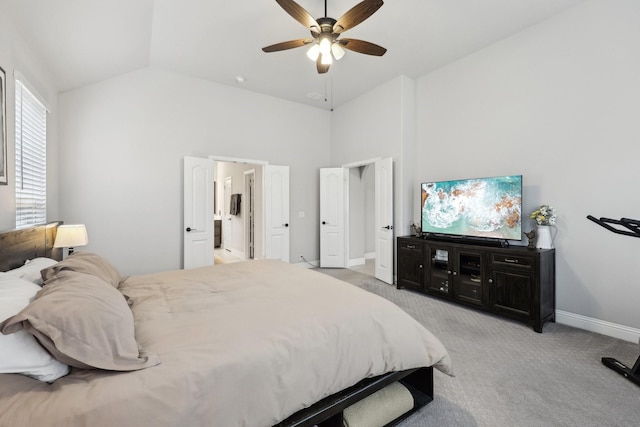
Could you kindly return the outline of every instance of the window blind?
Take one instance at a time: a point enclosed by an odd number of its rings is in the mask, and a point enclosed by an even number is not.
[[[16,142],[15,146],[16,160],[16,229],[36,224],[46,223],[46,116],[47,110],[20,80],[16,80],[16,119],[15,132]]]

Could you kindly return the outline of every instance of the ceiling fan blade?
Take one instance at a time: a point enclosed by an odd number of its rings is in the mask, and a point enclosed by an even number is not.
[[[302,7],[293,0],[275,0],[286,12],[303,25],[307,28],[316,33],[320,33],[320,28],[315,19]]]
[[[365,20],[378,10],[383,4],[383,0],[365,0],[352,8],[336,21],[333,27],[333,32],[338,34],[356,26]]]
[[[262,48],[263,51],[268,53],[273,52],[285,50],[294,48],[301,47],[313,42],[313,39],[295,39],[297,40],[292,40],[279,43],[268,46]]]
[[[378,45],[365,41],[354,39],[340,39],[339,42],[343,47],[349,50],[364,54],[376,56],[382,56],[386,53],[387,49]]]
[[[321,54],[317,59],[316,62],[317,70],[318,74],[323,74],[329,71],[330,65],[328,64],[322,64],[321,61],[321,56],[322,58]]]

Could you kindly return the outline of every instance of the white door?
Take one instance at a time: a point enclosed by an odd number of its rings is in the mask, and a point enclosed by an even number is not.
[[[232,184],[232,177],[227,177],[224,182],[223,197],[223,204],[222,227],[222,248],[230,252],[232,244],[232,217],[230,213],[231,204]]]
[[[184,212],[183,243],[183,268],[187,269],[214,264],[214,206],[213,202],[214,164],[212,160],[202,158],[184,157],[184,199],[183,208]]]
[[[289,251],[289,166],[265,165],[264,170],[265,238],[265,257],[271,259],[279,259],[286,262],[290,262]]]
[[[322,168],[320,171],[320,267],[337,268],[347,268],[346,247],[345,212],[345,199],[346,195],[345,190],[348,179],[348,169],[342,168]]]
[[[375,167],[375,211],[374,218],[376,233],[375,239],[376,243],[375,247],[376,251],[375,257],[375,276],[376,278],[389,284],[393,284],[394,239],[393,224],[393,178],[392,159],[390,158],[376,160]]]

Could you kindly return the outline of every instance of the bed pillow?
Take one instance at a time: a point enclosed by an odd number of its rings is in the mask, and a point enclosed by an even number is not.
[[[38,292],[35,300],[16,315],[0,323],[0,331],[6,334],[25,330],[33,335],[57,360],[72,366],[85,369],[96,368],[117,371],[131,371],[156,365],[160,362],[157,356],[140,350],[135,338],[133,315],[122,293],[96,276],[70,271],[61,271]]]
[[[9,373],[22,374],[44,382],[52,382],[68,373],[69,367],[55,359],[38,343],[34,337],[24,329],[13,334],[8,335],[0,334],[0,373]],[[40,289],[38,285],[22,279],[3,274],[0,278],[0,322],[16,314],[30,303]]]
[[[59,262],[51,258],[39,257],[28,261],[22,266],[1,274],[4,277],[11,277],[20,278],[42,286],[43,282],[41,271],[42,270],[56,264]]]
[[[61,271],[66,271],[66,270],[89,274],[97,277],[117,288],[121,280],[121,276],[115,267],[108,261],[104,258],[91,252],[75,252],[64,260],[42,271],[42,278],[46,281],[54,277]]]

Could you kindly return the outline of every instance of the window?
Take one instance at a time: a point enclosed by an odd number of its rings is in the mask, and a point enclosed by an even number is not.
[[[20,80],[16,80],[16,120],[15,129],[16,147],[15,151],[16,155],[16,228],[45,223],[46,217],[46,109],[42,104],[27,88]]]

